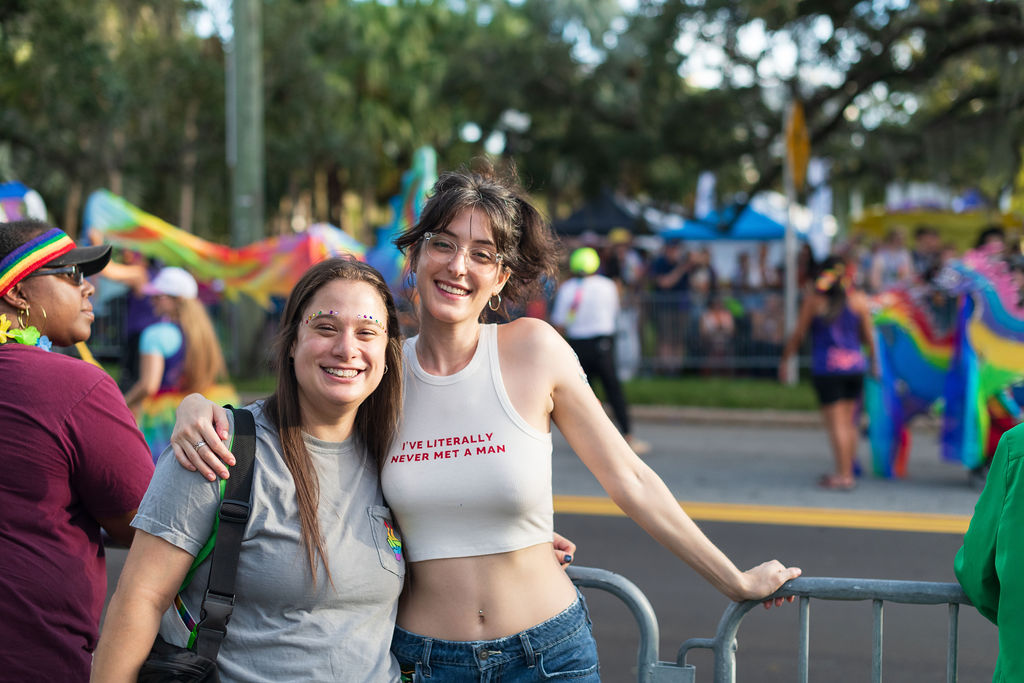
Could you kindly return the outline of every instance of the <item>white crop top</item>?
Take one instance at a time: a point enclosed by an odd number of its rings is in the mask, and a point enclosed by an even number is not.
[[[469,365],[451,376],[434,376],[424,372],[417,359],[414,336],[404,346],[405,391],[404,418],[381,475],[384,495],[401,530],[409,561],[484,555],[516,550],[553,540],[552,435],[534,429],[513,409],[501,378],[497,344],[497,325],[482,325],[478,346]]]

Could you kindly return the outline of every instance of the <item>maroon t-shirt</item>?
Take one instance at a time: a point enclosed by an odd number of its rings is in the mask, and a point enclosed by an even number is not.
[[[97,519],[124,515],[138,507],[154,470],[149,451],[114,381],[100,369],[74,358],[15,343],[0,345],[0,645],[0,681],[87,681],[106,590],[105,559]]]

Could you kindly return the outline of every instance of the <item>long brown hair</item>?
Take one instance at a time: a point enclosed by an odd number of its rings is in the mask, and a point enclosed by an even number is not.
[[[377,291],[386,309],[388,342],[385,354],[387,369],[379,385],[357,409],[353,434],[381,468],[398,428],[402,401],[402,364],[400,331],[395,304],[387,285],[380,273],[367,264],[343,258],[332,258],[312,266],[294,287],[285,305],[274,347],[277,382],[275,392],[266,400],[265,411],[278,431],[284,460],[294,481],[298,501],[301,532],[314,582],[316,578],[316,556],[319,555],[330,581],[330,572],[323,538],[318,521],[319,483],[313,462],[302,440],[302,416],[299,404],[298,383],[291,359],[291,353],[297,338],[302,315],[310,301],[322,287],[336,280],[348,280],[368,283]]]
[[[185,355],[180,383],[182,391],[203,393],[218,380],[226,376],[226,366],[220,344],[211,321],[202,303],[197,299],[173,297],[175,309],[175,317],[181,328],[185,339]]]
[[[829,256],[815,267],[814,292],[826,300],[826,309],[823,318],[831,323],[841,313],[847,302],[848,289],[852,286],[847,263],[844,259],[838,256]]]
[[[524,303],[538,289],[544,275],[554,276],[557,268],[559,244],[546,219],[530,201],[525,190],[518,182],[511,166],[502,174],[486,161],[481,161],[474,170],[465,169],[443,173],[437,180],[417,222],[393,240],[399,249],[409,254],[410,268],[415,271],[424,232],[441,232],[464,210],[477,209],[486,215],[491,226],[497,252],[503,256],[503,266],[510,271],[510,277],[502,291],[504,310],[505,302]]]

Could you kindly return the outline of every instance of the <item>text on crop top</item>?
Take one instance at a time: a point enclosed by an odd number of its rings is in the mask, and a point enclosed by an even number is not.
[[[552,540],[553,524],[551,436],[532,427],[513,409],[501,378],[497,344],[497,325],[482,325],[477,349],[468,366],[450,376],[433,376],[424,371],[417,360],[415,336],[404,344],[405,395],[403,420],[382,471],[382,489],[402,532],[409,561],[485,555],[516,550]]]

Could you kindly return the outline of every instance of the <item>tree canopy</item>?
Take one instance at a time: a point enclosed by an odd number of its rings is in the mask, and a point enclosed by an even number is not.
[[[879,199],[890,180],[933,181],[957,190],[975,188],[991,200],[1011,189],[1022,165],[1024,10],[1017,0],[867,0],[843,3],[809,0],[637,0],[624,6],[615,0],[391,0],[262,0],[268,228],[285,230],[303,205],[312,220],[329,220],[357,234],[377,217],[365,209],[396,193],[413,151],[424,143],[436,147],[442,169],[457,166],[487,152],[513,160],[530,188],[547,198],[552,212],[608,187],[667,204],[690,204],[699,172],[713,169],[722,195],[747,196],[782,185],[784,112],[794,97],[805,104],[813,154],[830,159],[836,187]],[[197,0],[0,1],[0,180],[19,179],[42,192],[56,220],[74,231],[87,192],[105,186],[161,217],[209,237],[228,234],[229,180],[225,157],[225,44],[218,35],[200,35],[196,27],[204,6]],[[365,210],[356,218],[345,208],[345,197],[357,197]]]

